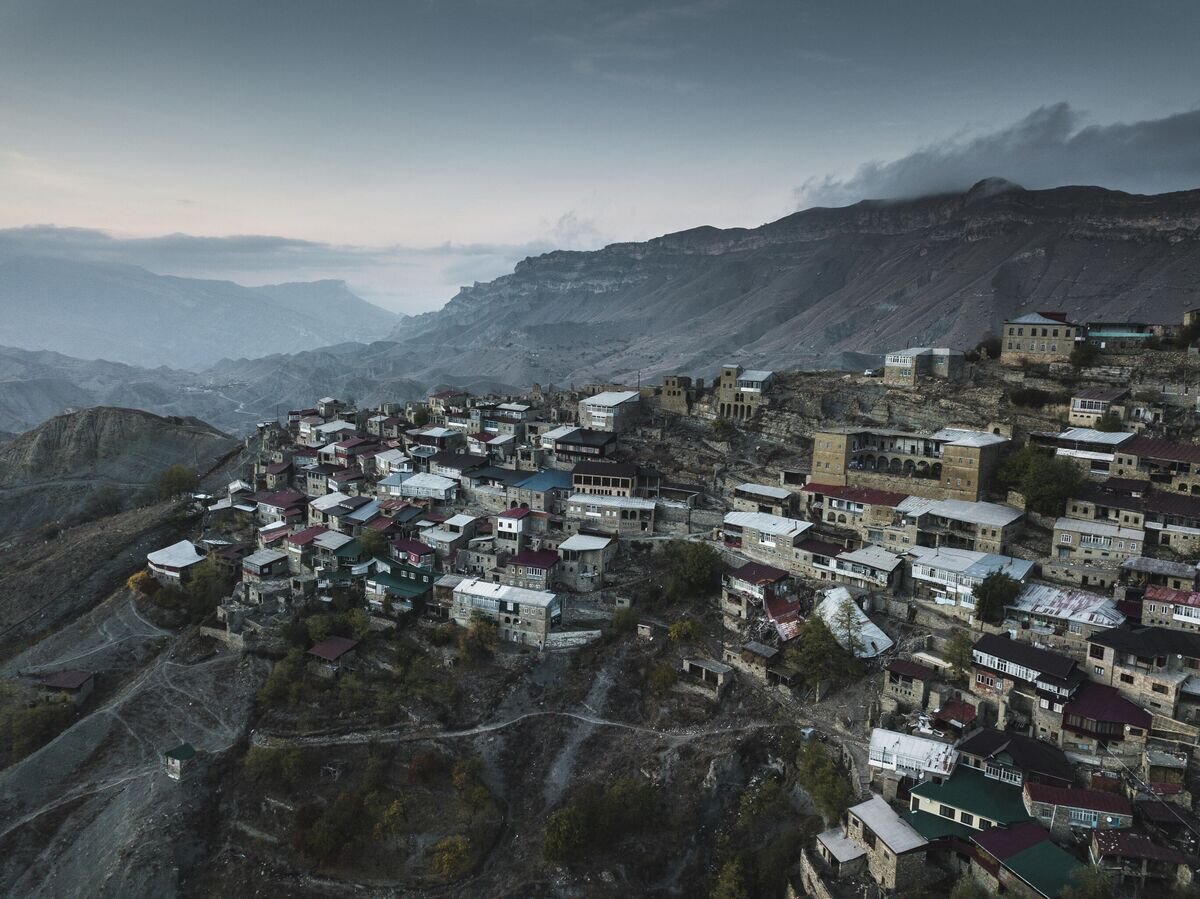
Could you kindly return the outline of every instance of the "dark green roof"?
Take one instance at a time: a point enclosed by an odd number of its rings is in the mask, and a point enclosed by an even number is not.
[[[928,782],[918,785],[911,790],[912,794],[928,800],[953,807],[1000,824],[1007,824],[1031,819],[1024,807],[1021,788],[986,778],[981,771],[960,764],[950,778],[939,784]]]
[[[189,743],[185,742],[177,746],[164,752],[166,757],[182,760],[190,759],[195,756],[197,750]]]
[[[368,580],[377,582],[385,587],[389,593],[407,597],[415,597],[423,595],[431,590],[431,585],[414,580],[398,577],[388,573],[379,572],[368,576]]]
[[[1081,863],[1074,857],[1049,840],[1044,840],[1006,859],[1002,864],[1041,894],[1052,899],[1060,894],[1072,881],[1072,876]]]
[[[956,821],[937,815],[922,811],[908,811],[901,815],[921,836],[928,840],[932,841],[947,837],[959,837],[968,841],[974,830]]]
[[[356,537],[335,550],[334,554],[336,558],[359,559],[362,554],[362,548],[361,543]]]

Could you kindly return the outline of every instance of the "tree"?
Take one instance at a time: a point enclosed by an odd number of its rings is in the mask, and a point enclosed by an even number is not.
[[[96,488],[89,493],[80,512],[81,518],[86,521],[102,518],[117,514],[123,510],[125,502],[125,495],[120,489],[112,485],[103,485]]]
[[[998,471],[998,480],[1005,487],[1018,490],[1025,498],[1027,509],[1047,515],[1061,515],[1067,501],[1076,491],[1083,478],[1081,471],[1074,463],[1065,458],[1057,457],[1045,449],[1031,444],[1027,444],[1004,460]]]
[[[959,678],[964,678],[971,669],[973,660],[972,650],[973,642],[967,631],[963,629],[956,629],[947,642],[945,649],[945,656]]]
[[[362,557],[368,559],[379,556],[386,556],[388,544],[386,536],[382,532],[371,529],[364,529],[363,533],[358,537],[362,553]]]
[[[420,407],[414,412],[413,419],[413,424],[418,427],[423,427],[429,424],[430,416],[428,409],[424,407]]]
[[[1072,883],[1065,888],[1059,895],[1064,899],[1114,899],[1116,893],[1110,875],[1105,871],[1091,865],[1079,865],[1072,874]]]
[[[1093,425],[1093,429],[1099,431],[1109,433],[1115,433],[1123,431],[1123,422],[1110,410],[1103,414]]]
[[[991,896],[990,892],[982,886],[968,873],[960,877],[950,892],[949,899],[987,899]]]
[[[678,681],[678,675],[674,667],[666,663],[659,663],[652,668],[648,677],[648,685],[652,693],[659,695],[666,693]]]
[[[153,577],[148,570],[144,569],[130,576],[127,580],[127,587],[132,591],[140,595],[147,596],[152,595],[159,590],[160,584]]]
[[[558,810],[551,814],[547,820],[543,844],[543,854],[548,861],[565,861],[573,857],[585,848],[588,838],[588,823],[580,809],[572,805]]]
[[[996,359],[1000,357],[1002,346],[1001,338],[987,333],[974,348],[965,354],[966,361],[976,362],[988,359]]]
[[[785,650],[785,655],[790,665],[798,670],[807,683],[811,685],[826,681],[836,684],[842,684],[857,677],[861,671],[861,663],[841,646],[831,630],[819,616],[813,615],[804,623],[794,644]]]
[[[737,859],[731,859],[722,866],[712,890],[709,895],[709,899],[749,899],[749,894],[746,888],[744,875],[741,861]]]
[[[712,422],[710,427],[713,439],[719,442],[729,442],[737,435],[737,429],[728,419],[722,418],[717,418]]]
[[[199,479],[195,471],[182,464],[176,464],[170,466],[159,473],[154,480],[154,488],[159,499],[170,500],[195,491],[199,484]]]
[[[454,835],[443,839],[434,845],[432,852],[432,867],[435,873],[440,877],[447,880],[460,878],[466,871],[470,861],[470,844],[467,838],[461,835]]]
[[[1101,354],[1099,348],[1092,344],[1085,341],[1077,344],[1070,354],[1069,359],[1072,366],[1077,370],[1094,366],[1099,360]]]
[[[972,590],[976,603],[976,615],[981,622],[998,623],[1003,620],[1005,608],[1013,603],[1021,591],[1021,583],[1002,571],[993,571],[986,576],[981,583]]]
[[[858,613],[858,609],[851,597],[847,596],[839,605],[834,616],[835,620],[834,625],[839,641],[849,655],[857,658],[863,650],[862,635],[862,623]]]
[[[669,636],[672,641],[677,643],[682,642],[687,642],[695,639],[698,632],[698,628],[695,620],[690,618],[681,618],[673,623],[669,629]]]
[[[819,743],[809,741],[802,746],[797,757],[797,778],[799,785],[807,791],[817,810],[828,824],[836,822],[849,805],[854,795],[850,783],[826,751]]]
[[[458,649],[460,657],[476,660],[494,654],[498,644],[498,630],[495,623],[481,617],[472,620],[468,626],[458,634]]]
[[[711,545],[672,539],[664,547],[662,556],[666,587],[666,597],[669,602],[678,602],[686,599],[703,598],[713,594],[719,589],[721,576],[726,566],[719,553]]]

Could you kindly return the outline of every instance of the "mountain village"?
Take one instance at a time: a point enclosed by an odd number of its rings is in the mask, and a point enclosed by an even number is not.
[[[191,624],[219,652],[265,659],[273,669],[260,696],[296,695],[301,681],[333,690],[396,668],[399,634],[434,661],[423,690],[438,696],[438,679],[480,676],[478,718],[502,700],[489,673],[585,654],[616,639],[651,659],[645,693],[690,704],[683,733],[675,720],[649,726],[696,737],[727,714],[741,727],[796,730],[800,754],[845,786],[796,800],[819,822],[785,861],[788,896],[920,896],[967,881],[986,892],[1051,899],[1073,889],[1087,869],[1104,871],[1120,896],[1188,889],[1200,859],[1193,802],[1200,714],[1200,444],[1193,443],[1200,395],[1189,377],[1200,310],[1176,324],[1073,323],[1053,311],[1021,315],[972,351],[915,346],[886,353],[881,368],[849,373],[780,373],[717,360],[711,381],[672,375],[656,386],[602,384],[493,398],[440,388],[423,401],[363,407],[331,396],[256,427],[235,480],[191,497],[190,536],[149,552],[129,588],[159,624],[175,625],[197,583],[220,586]],[[347,741],[346,726],[325,702],[321,712],[270,714],[251,736],[252,752]],[[176,782],[202,777],[214,760],[183,734],[161,749],[161,775]],[[83,666],[38,673],[44,695],[84,708],[98,677]],[[440,712],[408,711],[414,733],[436,735]],[[579,707],[607,726],[599,711],[598,677]],[[880,393],[883,405],[830,400],[838,393]]]

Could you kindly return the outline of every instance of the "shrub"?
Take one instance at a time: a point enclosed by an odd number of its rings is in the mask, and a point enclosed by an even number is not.
[[[127,580],[126,585],[132,591],[140,595],[147,596],[152,595],[158,591],[160,587],[159,581],[155,580],[148,570],[144,569],[130,576]]]
[[[443,839],[434,845],[432,852],[432,870],[440,877],[447,880],[456,879],[466,873],[470,862],[470,843],[466,837],[459,835],[455,835]]]
[[[678,679],[678,674],[674,667],[666,663],[658,663],[650,671],[647,680],[648,686],[652,693],[659,695],[664,694],[674,686]]]

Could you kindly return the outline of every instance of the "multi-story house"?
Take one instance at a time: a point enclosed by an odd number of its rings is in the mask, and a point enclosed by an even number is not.
[[[756,512],[741,512],[735,511],[725,514],[721,530],[726,545],[740,548],[743,554],[767,564],[795,570],[798,562],[797,547],[806,531],[811,530],[812,524],[795,519]]]
[[[533,513],[530,509],[517,507],[506,510],[496,515],[493,530],[494,539],[496,550],[514,554],[524,549],[528,544],[533,531]]]
[[[1070,461],[1091,479],[1104,480],[1113,475],[1118,452],[1122,446],[1134,438],[1135,434],[1120,431],[1107,432],[1081,427],[1072,427],[1054,435],[1036,435],[1030,439],[1036,444],[1052,448],[1057,457]]]
[[[1075,588],[1036,582],[1024,584],[1019,594],[1005,607],[1005,618],[1032,632],[1033,638],[1057,643],[1072,651],[1081,652],[1088,641],[1100,634],[1124,623],[1125,617],[1110,597]]]
[[[1057,560],[1073,565],[1087,565],[1116,570],[1124,560],[1141,555],[1145,542],[1145,531],[1141,528],[1125,526],[1098,520],[1085,520],[1063,517],[1055,521],[1052,539]]]
[[[865,853],[867,868],[878,886],[887,893],[907,890],[926,881],[928,874],[925,870],[928,841],[910,824],[896,813],[882,797],[877,795],[866,801],[850,807],[846,812],[844,836]]]
[[[757,562],[748,562],[743,565],[724,574],[722,580],[721,608],[726,617],[742,620],[749,619],[775,597],[790,598],[793,594],[791,575],[785,570]]]
[[[898,587],[903,579],[904,566],[902,557],[883,548],[869,544],[856,550],[843,550],[831,556],[816,552],[808,552],[809,557],[801,566],[802,573],[810,577],[869,590],[889,591]]]
[[[467,514],[458,514],[435,526],[425,528],[420,534],[421,541],[431,547],[440,559],[447,563],[452,562],[458,549],[466,546],[469,541],[477,532],[480,520]]]
[[[1022,583],[1031,575],[1034,562],[1001,555],[942,546],[933,548],[914,546],[904,551],[909,560],[909,582],[915,597],[933,602],[962,617],[970,618],[974,615],[976,604],[974,590],[989,574],[1000,572]]]
[[[990,489],[996,469],[1010,445],[1010,439],[998,434],[958,428],[945,428],[932,434],[924,434],[873,428],[838,428],[815,433],[813,439],[812,481],[824,484],[842,486],[851,485],[895,489],[904,480],[904,490],[930,497],[978,501]]]
[[[953,381],[961,378],[964,372],[964,354],[960,351],[947,348],[913,347],[908,349],[890,351],[885,354],[884,365],[884,383],[894,386],[915,386],[921,377],[930,377]]]
[[[1117,688],[1092,681],[1084,681],[1064,705],[1059,733],[1049,733],[1048,738],[1069,752],[1096,759],[1095,765],[1103,764],[1105,759],[1113,758],[1125,764],[1134,763],[1145,747],[1153,720],[1152,714],[1123,696]]]
[[[1080,390],[1072,396],[1068,422],[1073,426],[1091,428],[1102,418],[1110,416],[1120,421],[1125,421],[1126,406],[1124,401],[1130,397],[1129,387],[1110,388],[1106,387],[1091,387]]]
[[[1046,363],[1066,361],[1074,349],[1076,340],[1082,336],[1082,328],[1069,322],[1063,313],[1044,312],[1025,315],[1005,322],[1003,326],[1000,363],[1007,365],[1020,365],[1026,363]]]
[[[560,561],[558,553],[553,550],[544,549],[540,550],[526,549],[505,560],[501,570],[501,582],[510,585],[535,590],[552,590],[557,579],[557,571]]]
[[[554,470],[538,471],[522,480],[508,486],[506,493],[509,506],[526,507],[535,511],[557,514],[563,510],[566,500],[572,493],[572,477],[569,472]]]
[[[618,541],[612,536],[580,532],[569,537],[558,545],[560,581],[566,588],[582,592],[597,590],[604,586],[607,572],[618,551]]]
[[[1087,655],[1087,675],[1093,681],[1117,688],[1122,695],[1153,714],[1172,719],[1192,720],[1199,697],[1191,691],[1200,680],[1200,634],[1167,628],[1126,625],[1096,634],[1089,639]]]
[[[925,708],[930,694],[930,690],[937,677],[937,672],[933,669],[908,659],[897,658],[890,661],[884,669],[882,694],[889,698],[899,706],[907,710]]]
[[[1069,838],[1074,832],[1128,828],[1133,824],[1133,805],[1125,796],[1112,792],[1027,782],[1023,788],[1023,799],[1026,810],[1056,837]]]
[[[1120,446],[1116,454],[1115,473],[1118,477],[1146,480],[1165,490],[1196,495],[1200,494],[1200,445],[1178,443],[1139,435]]]
[[[580,523],[581,528],[599,529],[603,532],[620,536],[647,535],[653,533],[656,505],[653,500],[626,496],[604,496],[584,494],[572,494],[566,501],[566,516]]]
[[[958,548],[987,553],[1003,554],[1015,537],[1024,516],[1023,512],[1010,506],[992,503],[954,500],[930,500],[912,496],[900,503],[896,509],[902,516],[900,527],[910,532],[913,544],[932,548],[945,547]]]
[[[800,490],[808,503],[809,515],[814,519],[839,528],[854,529],[865,542],[883,543],[885,531],[893,525],[897,517],[897,506],[907,498],[907,494],[867,487],[842,486],[809,482]]]
[[[987,778],[1020,787],[1028,781],[1056,786],[1070,786],[1074,780],[1074,767],[1060,748],[1044,740],[1039,740],[1017,732],[996,730],[992,728],[981,728],[967,735],[956,746],[961,764],[982,771]]]
[[[680,375],[664,376],[663,385],[658,395],[660,405],[663,410],[681,415],[689,414],[697,392],[703,389],[703,379],[699,380],[694,387],[692,378]]]
[[[611,431],[582,428],[570,428],[548,441],[556,463],[565,466],[584,461],[594,461],[611,457],[618,447],[618,435]],[[543,449],[546,442],[543,437]]]
[[[797,498],[795,492],[779,486],[764,484],[744,483],[734,487],[732,503],[734,509],[738,511],[759,512],[793,518],[796,512]]]
[[[1200,592],[1193,590],[1185,590],[1155,585],[1150,585],[1145,588],[1141,609],[1141,620],[1143,624],[1191,632],[1200,631]]]
[[[572,470],[572,492],[578,494],[630,497],[634,496],[638,485],[638,466],[626,463],[594,461],[584,461],[576,464]]]
[[[1058,731],[1064,707],[1085,679],[1073,658],[999,635],[985,634],[972,646],[973,676],[970,686],[971,692],[996,704],[996,721],[1003,730],[1013,718],[1033,723],[1037,736],[1058,741]]]
[[[942,741],[881,728],[874,728],[871,734],[868,757],[869,766],[884,772],[889,772],[909,782],[916,783],[928,780],[940,782],[951,775],[960,755],[953,746]]]
[[[920,830],[925,829],[923,816],[952,821],[969,830],[982,831],[998,826],[1002,827],[1028,821],[1030,817],[1022,803],[1022,788],[987,778],[982,771],[960,764],[950,777],[938,782],[930,780],[913,787],[910,793],[910,820]]]
[[[635,424],[641,413],[640,391],[605,391],[579,401],[578,412],[579,423],[586,429],[619,433],[627,430]]]
[[[774,373],[767,370],[743,370],[740,365],[723,365],[714,383],[714,395],[713,400],[716,412],[719,417],[744,421],[752,419],[768,402],[767,395],[774,381]]]
[[[499,639],[543,648],[553,626],[561,620],[561,599],[557,593],[528,589],[469,578],[465,578],[452,585],[452,602],[449,615],[460,626],[469,626],[476,617],[495,622]]]

